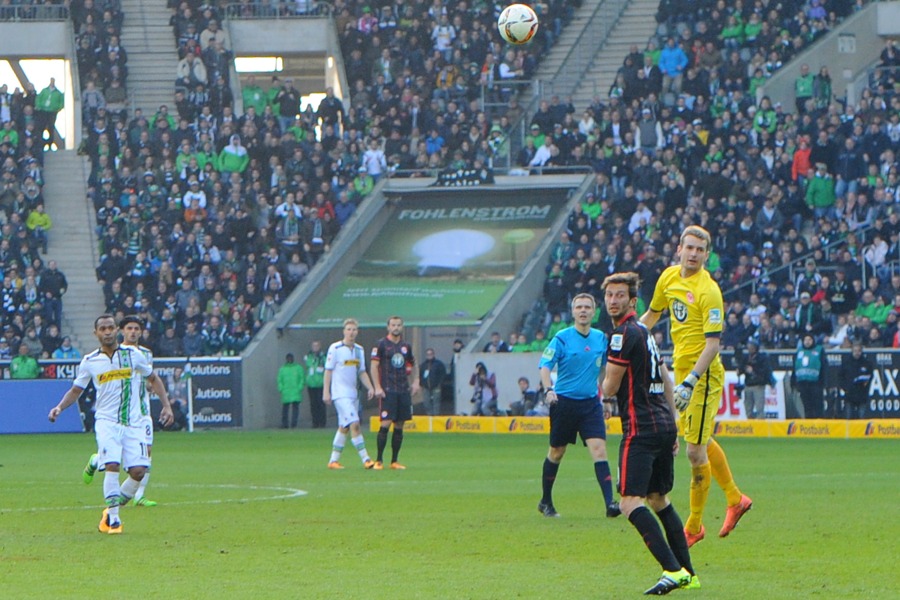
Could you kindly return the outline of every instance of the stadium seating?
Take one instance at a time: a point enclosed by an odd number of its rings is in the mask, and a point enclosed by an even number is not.
[[[592,163],[597,176],[594,189],[570,217],[567,238],[556,245],[545,288],[545,327],[567,307],[568,297],[579,291],[599,292],[599,284],[610,271],[635,270],[643,276],[642,301],[647,302],[660,271],[675,260],[679,232],[689,222],[705,226],[715,239],[709,267],[724,291],[729,325],[724,347],[741,347],[752,337],[773,348],[793,348],[806,330],[828,346],[846,346],[855,338],[871,346],[897,346],[900,280],[892,271],[900,257],[897,226],[900,222],[891,205],[898,200],[894,158],[900,136],[887,118],[896,109],[890,70],[872,85],[858,106],[847,107],[832,95],[828,69],[809,74],[810,99],[790,107],[755,101],[756,88],[797,53],[833,28],[856,8],[850,3],[795,2],[731,6],[707,2],[661,1],[657,33],[642,52],[636,48],[625,59],[607,99],[598,98],[588,109],[565,108],[554,119],[549,106],[532,118],[541,139],[548,129],[545,120],[554,123],[552,164]],[[659,69],[683,59],[683,76],[668,76]],[[882,62],[891,64],[896,54],[886,51]],[[804,291],[810,293],[810,309],[802,299]],[[854,138],[854,147],[845,146],[846,138]]]
[[[3,85],[0,91],[0,325],[0,361],[18,353],[20,342],[27,342],[29,353],[38,358],[50,356],[63,343],[59,331],[61,316],[59,305],[59,289],[51,289],[59,274],[47,275],[46,262],[53,257],[47,255],[47,233],[52,227],[52,215],[43,211],[44,152],[54,147],[50,139],[44,140],[35,109],[35,102],[40,91],[29,83],[24,90]],[[67,18],[69,13],[65,2],[56,0],[40,4],[20,3],[0,7],[0,20],[58,20]]]
[[[403,177],[405,170],[426,167],[430,172],[479,160],[486,165],[500,148],[507,132],[490,133],[499,115],[487,115],[478,109],[481,81],[494,77],[494,70],[482,71],[487,53],[500,51],[493,10],[487,5],[456,13],[449,5],[446,25],[428,6],[371,8],[359,0],[333,4],[352,93],[344,102],[343,127],[328,127],[334,117],[327,107],[303,112],[277,95],[288,82],[273,80],[262,104],[250,111],[245,92],[245,114],[235,116],[229,81],[231,57],[227,35],[220,26],[223,18],[289,17],[329,11],[325,2],[290,10],[287,3],[248,2],[231,5],[172,4],[172,23],[180,61],[173,69],[174,109],[164,114],[131,114],[98,106],[88,114],[86,151],[93,161],[89,187],[95,203],[101,259],[98,273],[110,312],[143,314],[150,326],[146,343],[160,355],[237,355],[328,248],[341,226],[386,170]],[[572,10],[569,2],[551,2],[544,17],[553,24],[536,43],[509,56],[522,77],[532,72],[541,51],[552,43]],[[88,17],[81,13],[86,58],[78,60],[83,83],[108,94],[113,79],[119,79],[123,89],[127,71],[125,55],[112,73],[88,58],[95,45]],[[425,143],[429,132],[437,129],[440,145]],[[117,33],[121,18],[105,28],[108,36]]]

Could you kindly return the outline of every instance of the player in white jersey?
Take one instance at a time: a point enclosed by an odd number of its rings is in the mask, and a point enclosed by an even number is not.
[[[83,357],[72,386],[47,416],[53,423],[63,410],[75,403],[91,380],[96,388],[95,430],[100,462],[105,465],[104,496],[107,505],[98,528],[102,533],[117,534],[123,532],[118,508],[127,503],[135,494],[150,463],[143,424],[145,410],[140,397],[140,380],[145,379],[159,396],[163,407],[160,416],[160,423],[170,425],[174,416],[163,384],[144,355],[132,348],[120,346],[117,341],[118,331],[113,315],[101,315],[94,322],[94,332],[100,343],[101,348]],[[129,477],[120,485],[119,481],[120,465],[124,465]]]
[[[152,465],[152,451],[154,427],[150,406],[146,380],[142,377],[134,379],[138,389],[143,417],[142,426],[147,447],[147,455],[151,460],[151,464],[141,481],[134,499],[135,506],[157,506],[156,502],[145,497],[146,486],[149,482]],[[143,320],[136,316],[131,315],[124,318],[119,324],[123,340],[121,346],[133,348],[144,355],[152,368],[153,364],[153,356],[151,350],[139,344],[144,328]],[[83,479],[86,484],[91,483],[95,472],[104,470],[104,466],[99,461],[99,457],[96,453],[91,455],[83,471]]]
[[[347,437],[347,433],[351,433],[351,440],[361,459],[365,469],[372,469],[375,464],[368,455],[360,428],[359,416],[357,379],[367,388],[367,397],[370,401],[374,396],[374,388],[365,367],[365,353],[361,345],[355,343],[358,333],[358,322],[354,319],[346,319],[343,324],[343,337],[341,341],[333,343],[328,349],[325,365],[323,400],[326,404],[334,404],[338,419],[338,428],[333,443],[333,448],[328,466],[329,469],[344,469],[339,460]]]

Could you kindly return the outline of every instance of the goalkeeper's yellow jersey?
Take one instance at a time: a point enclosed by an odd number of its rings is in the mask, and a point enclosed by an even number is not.
[[[665,269],[657,282],[649,308],[656,312],[661,312],[668,307],[670,315],[670,329],[674,345],[673,367],[680,372],[686,372],[692,368],[705,347],[706,337],[721,334],[723,328],[724,310],[722,294],[718,285],[705,268],[687,278],[681,277],[679,264]]]

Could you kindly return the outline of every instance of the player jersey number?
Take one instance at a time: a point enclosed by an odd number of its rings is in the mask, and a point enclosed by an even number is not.
[[[152,426],[149,424],[148,423],[145,427],[145,433],[147,437],[151,436],[153,432],[152,431]]]
[[[660,352],[653,336],[651,335],[647,335],[647,346],[650,357],[650,380],[655,381],[661,379],[660,372]]]

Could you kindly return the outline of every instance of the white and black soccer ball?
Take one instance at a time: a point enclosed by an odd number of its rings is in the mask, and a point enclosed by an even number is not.
[[[513,4],[506,7],[499,16],[497,25],[501,37],[510,44],[519,45],[527,43],[533,38],[539,28],[539,19],[532,8],[524,4]]]

